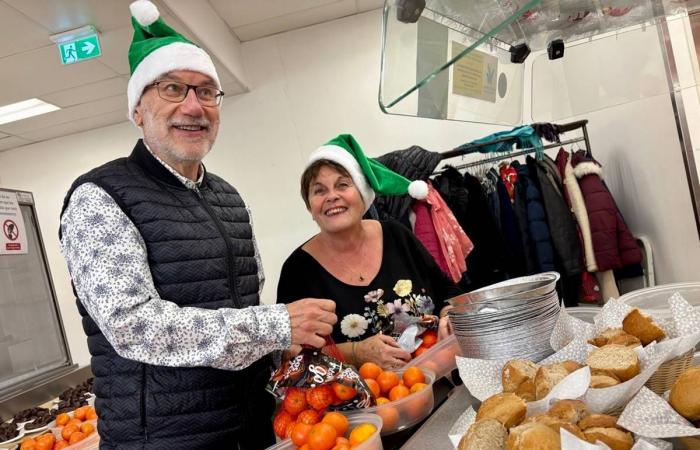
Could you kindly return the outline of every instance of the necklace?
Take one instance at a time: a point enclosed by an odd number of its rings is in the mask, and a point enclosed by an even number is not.
[[[346,273],[351,274],[351,279],[355,278],[361,282],[364,282],[366,278],[361,271],[354,268],[349,264],[347,262],[347,258],[337,258],[334,250],[326,245],[327,253],[332,259],[335,263],[343,268]],[[366,262],[365,253],[366,232],[363,229],[362,236],[362,240],[357,251],[353,252],[353,256],[359,254],[360,260],[362,262]]]

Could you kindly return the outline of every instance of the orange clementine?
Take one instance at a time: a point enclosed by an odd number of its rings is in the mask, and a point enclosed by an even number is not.
[[[332,386],[333,391],[335,395],[339,400],[344,401],[350,400],[356,396],[357,392],[355,389],[342,383],[334,382]]]
[[[37,443],[36,448],[38,450],[52,450],[55,443],[55,436],[51,433],[46,433],[36,438]]]
[[[69,446],[69,445],[68,441],[62,440],[57,442],[56,442],[53,448],[53,450],[61,450]]]
[[[308,444],[305,444],[303,445],[296,450],[310,450],[310,448]]]
[[[80,428],[80,431],[84,433],[86,436],[91,434],[91,433],[95,431],[95,427],[93,424],[89,423],[83,423]]]
[[[399,377],[395,372],[391,371],[384,371],[378,376],[377,381],[380,387],[381,393],[386,394],[395,386],[399,384]]]
[[[62,430],[61,431],[61,436],[62,436],[64,440],[69,440],[71,435],[76,432],[78,432],[79,427],[75,425],[71,424],[67,424],[69,425],[64,426]]]
[[[403,385],[397,385],[390,390],[389,394],[389,398],[391,401],[395,401],[408,396],[410,393],[409,389],[405,386]]]
[[[86,420],[94,420],[98,419],[98,416],[94,407],[89,407],[86,413]]]
[[[359,368],[359,373],[362,378],[369,379],[375,379],[381,374],[382,370],[380,366],[375,363],[371,362],[366,362]]]
[[[411,386],[410,391],[411,394],[418,392],[427,387],[428,385],[424,383],[415,383],[415,384]]]
[[[422,334],[419,336],[423,339],[422,346],[429,348],[436,344],[438,339],[437,334],[437,332],[433,330],[427,330]]]
[[[56,417],[56,425],[60,427],[66,425],[70,419],[70,416],[66,413],[62,413],[57,416]]]
[[[342,436],[338,436],[336,439],[335,444],[338,445],[343,445],[345,444],[349,446],[350,444],[348,439]]]
[[[86,419],[87,406],[83,406],[76,409],[75,408],[74,414],[74,418],[75,418],[82,421]]]
[[[331,450],[351,450],[351,448],[348,440],[347,442],[337,443],[333,446]]]
[[[77,432],[72,433],[69,440],[69,445],[71,445],[84,439],[85,439],[86,435],[80,431],[75,431]]]
[[[295,417],[300,413],[307,408],[307,404],[305,392],[303,390],[296,388],[289,388],[286,393],[285,398],[282,405],[285,410],[290,414]]]
[[[309,446],[310,450],[330,450],[335,445],[335,441],[338,435],[336,430],[332,425],[322,422],[313,425],[307,437],[307,442]]]
[[[336,431],[338,436],[344,436],[348,430],[349,426],[349,422],[347,418],[342,414],[338,412],[329,412],[322,418],[322,423],[326,423],[332,426]]]
[[[74,418],[72,419],[70,419],[66,425],[66,426],[70,425],[74,425],[79,428],[82,424],[83,423],[81,420]]]
[[[388,398],[384,397],[378,397],[376,400],[376,404],[378,405],[382,405],[390,402],[390,400]]]
[[[287,426],[285,430],[284,437],[286,439],[290,439],[293,429],[296,424],[296,423],[293,419]]]
[[[310,425],[314,425],[320,421],[320,413],[312,409],[308,409],[301,412],[297,417],[296,421],[300,423],[305,423]]]
[[[415,358],[416,358],[421,355],[429,349],[423,345],[421,345],[413,352],[412,356]]]
[[[36,450],[37,442],[35,439],[31,438],[27,438],[22,441],[20,445],[20,450]]]
[[[425,376],[421,369],[415,366],[409,368],[405,370],[402,376],[402,379],[405,385],[410,388],[417,383],[425,383]]]
[[[302,446],[306,443],[309,432],[312,427],[312,425],[301,423],[296,423],[293,428],[291,434],[291,438],[293,443],[298,446]]]
[[[282,408],[281,408],[274,418],[273,421],[273,429],[276,435],[281,439],[285,439],[285,433],[289,424],[295,421],[292,415]]]
[[[363,423],[354,428],[351,432],[349,438],[351,448],[358,445],[370,438],[373,434],[377,432],[377,428],[373,424],[367,423]]]
[[[382,418],[383,424],[383,430],[386,430],[388,432],[395,431],[398,426],[399,422],[400,415],[397,409],[389,406],[385,406],[385,407],[377,409],[376,414]]]
[[[372,393],[372,395],[376,398],[380,396],[381,392],[379,385],[376,380],[372,379],[364,379],[364,381]]]

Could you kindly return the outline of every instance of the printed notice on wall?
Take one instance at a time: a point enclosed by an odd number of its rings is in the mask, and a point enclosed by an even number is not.
[[[498,58],[483,52],[473,50],[454,64],[452,74],[452,93],[458,95],[474,98],[495,103],[496,99],[498,67]],[[453,41],[452,44],[452,57],[464,50],[465,46]]]
[[[16,193],[12,192],[0,191],[0,255],[24,254],[28,253],[27,238],[25,226],[22,214],[17,199]]]

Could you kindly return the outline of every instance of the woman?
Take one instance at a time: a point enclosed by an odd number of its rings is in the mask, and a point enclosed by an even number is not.
[[[374,190],[391,194],[405,193],[410,182],[375,161],[366,158],[352,136],[341,135],[313,153],[308,166],[301,177],[301,195],[320,232],[294,251],[283,265],[278,288],[278,301],[288,303],[300,298],[313,297],[335,299],[338,319],[331,336],[346,360],[358,366],[370,360],[385,368],[402,367],[412,356],[400,347],[395,338],[411,323],[420,322],[424,324],[437,321],[436,315],[440,314],[440,337],[449,334],[449,327],[444,300],[461,292],[441,271],[432,257],[408,229],[397,223],[361,219],[374,199]],[[423,195],[413,181],[409,190],[414,198]]]

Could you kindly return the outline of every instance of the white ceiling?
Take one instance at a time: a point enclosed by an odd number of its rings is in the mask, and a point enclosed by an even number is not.
[[[132,34],[128,6],[132,0],[0,0],[0,106],[35,97],[60,106],[61,110],[19,121],[0,125],[0,152],[28,144],[126,121],[126,88],[129,72],[127,53]],[[384,0],[189,0],[195,2],[208,2],[241,42],[328,21],[381,7]],[[49,35],[87,25],[93,24],[100,33],[102,57],[70,65],[61,65],[57,47],[49,40]],[[192,39],[194,34],[178,18],[174,17],[162,0],[154,0],[167,22]],[[234,83],[234,76],[215,59],[215,63],[225,91],[228,83]],[[206,48],[206,42],[199,42]]]

